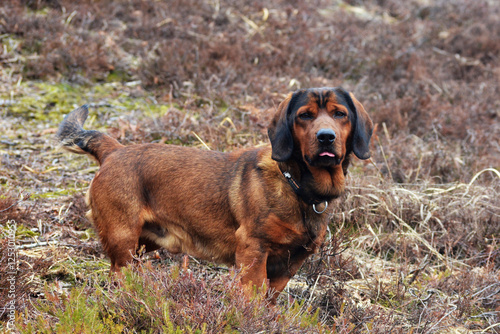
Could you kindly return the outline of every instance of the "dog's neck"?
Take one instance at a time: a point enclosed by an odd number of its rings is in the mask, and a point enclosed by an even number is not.
[[[298,163],[296,159],[278,163],[279,168],[296,194],[306,203],[310,205],[324,202],[328,202],[340,196],[344,192],[345,184],[345,172],[348,164],[343,163],[338,165],[326,168],[322,167],[314,167],[304,163]]]

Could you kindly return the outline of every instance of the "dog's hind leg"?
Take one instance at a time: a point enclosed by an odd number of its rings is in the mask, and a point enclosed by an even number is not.
[[[111,272],[119,272],[121,268],[132,262],[132,261],[137,249],[139,240],[136,232],[124,230],[114,231],[106,235],[101,237],[101,240],[111,261]]]
[[[111,272],[119,272],[121,268],[132,262],[133,258],[136,253],[137,248],[139,244],[139,238],[141,233],[142,225],[138,220],[138,215],[135,215],[130,212],[122,212],[115,210],[96,210],[92,207],[92,213],[94,224],[98,232],[102,244],[107,254],[111,261]]]

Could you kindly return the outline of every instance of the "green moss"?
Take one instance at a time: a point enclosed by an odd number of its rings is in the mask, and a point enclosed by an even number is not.
[[[16,239],[21,239],[26,238],[35,237],[40,235],[40,233],[33,230],[27,227],[22,224],[16,224],[15,227],[15,235]],[[0,225],[0,237],[10,232],[11,232],[11,228],[13,228],[13,226],[9,224],[5,225]]]
[[[40,232],[36,232],[29,228],[21,224],[19,224],[17,225],[16,234],[16,238],[20,239],[28,237],[31,237],[40,236]]]
[[[58,262],[50,268],[43,278],[48,281],[57,280],[66,282],[76,286],[80,282],[85,281],[91,274],[99,273],[104,276],[97,276],[97,280],[102,282],[106,279],[110,266],[109,261],[102,259],[100,260],[88,261],[84,259],[77,258],[76,260],[72,258],[68,258],[63,261]]]
[[[112,82],[96,84],[90,87],[83,85],[71,85],[67,83],[30,82],[21,84],[25,88],[18,91],[23,92],[12,97],[8,95],[0,95],[0,99],[10,100],[12,98],[16,102],[5,106],[5,114],[17,117],[21,117],[29,123],[18,124],[19,128],[25,128],[31,121],[37,125],[41,122],[45,123],[49,126],[57,126],[62,120],[65,115],[80,105],[96,103],[96,107],[91,107],[91,113],[87,124],[96,123],[92,124],[97,131],[103,124],[99,123],[104,117],[92,118],[96,110],[101,114],[121,115],[134,111],[138,117],[158,118],[166,114],[170,108],[183,109],[178,103],[168,104],[158,104],[154,99],[133,97],[129,93],[129,89],[124,89],[122,84],[118,82]]]
[[[0,39],[4,54],[8,54],[12,52],[15,52],[16,50],[22,42],[22,40],[15,37],[14,35],[7,34],[5,35],[0,35]]]
[[[65,83],[54,84],[39,82],[31,85],[30,93],[15,97],[16,103],[6,107],[7,112],[24,118],[28,120],[33,119],[40,121],[49,121],[51,120],[58,121],[62,120],[63,115],[62,110],[71,110],[75,105],[82,104],[82,94],[78,88]]]
[[[131,79],[131,75],[125,71],[116,70],[111,70],[106,78],[106,82],[121,82],[128,81]]]
[[[95,238],[96,238],[96,234],[94,229],[93,228],[89,228],[84,230],[84,234],[83,232],[79,237],[80,240],[85,241]]]
[[[65,188],[67,189],[62,189],[53,191],[49,191],[41,193],[33,193],[32,196],[33,199],[48,199],[59,198],[62,196],[68,196],[78,194],[82,192],[82,189],[70,188]]]

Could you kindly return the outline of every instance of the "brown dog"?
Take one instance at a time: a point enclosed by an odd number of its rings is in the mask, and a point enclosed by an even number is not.
[[[114,139],[100,132],[84,130],[82,126],[88,114],[87,106],[82,106],[66,116],[60,126],[57,134],[64,148],[72,152],[91,155],[99,162],[100,168],[91,184],[88,194],[89,216],[93,221],[106,251],[111,260],[111,269],[114,273],[131,261],[138,247],[145,244],[147,252],[162,247],[173,253],[186,253],[199,258],[245,268],[241,283],[261,286],[265,281],[274,291],[274,300],[309,255],[315,252],[324,239],[329,217],[328,204],[344,192],[345,178],[351,152],[361,159],[369,159],[369,143],[372,132],[372,122],[361,104],[350,94],[341,88],[317,88],[297,91],[286,98],[279,106],[268,130],[271,146],[238,150],[230,154],[161,144],[122,145]]]

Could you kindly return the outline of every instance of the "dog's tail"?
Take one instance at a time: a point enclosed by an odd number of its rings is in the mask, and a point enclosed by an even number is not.
[[[83,125],[88,116],[88,105],[83,105],[65,116],[57,132],[57,137],[59,140],[62,147],[71,152],[79,154],[87,154],[96,159],[101,164],[108,155],[117,149],[123,147],[118,141],[111,137],[98,131],[90,130],[84,130]]]

